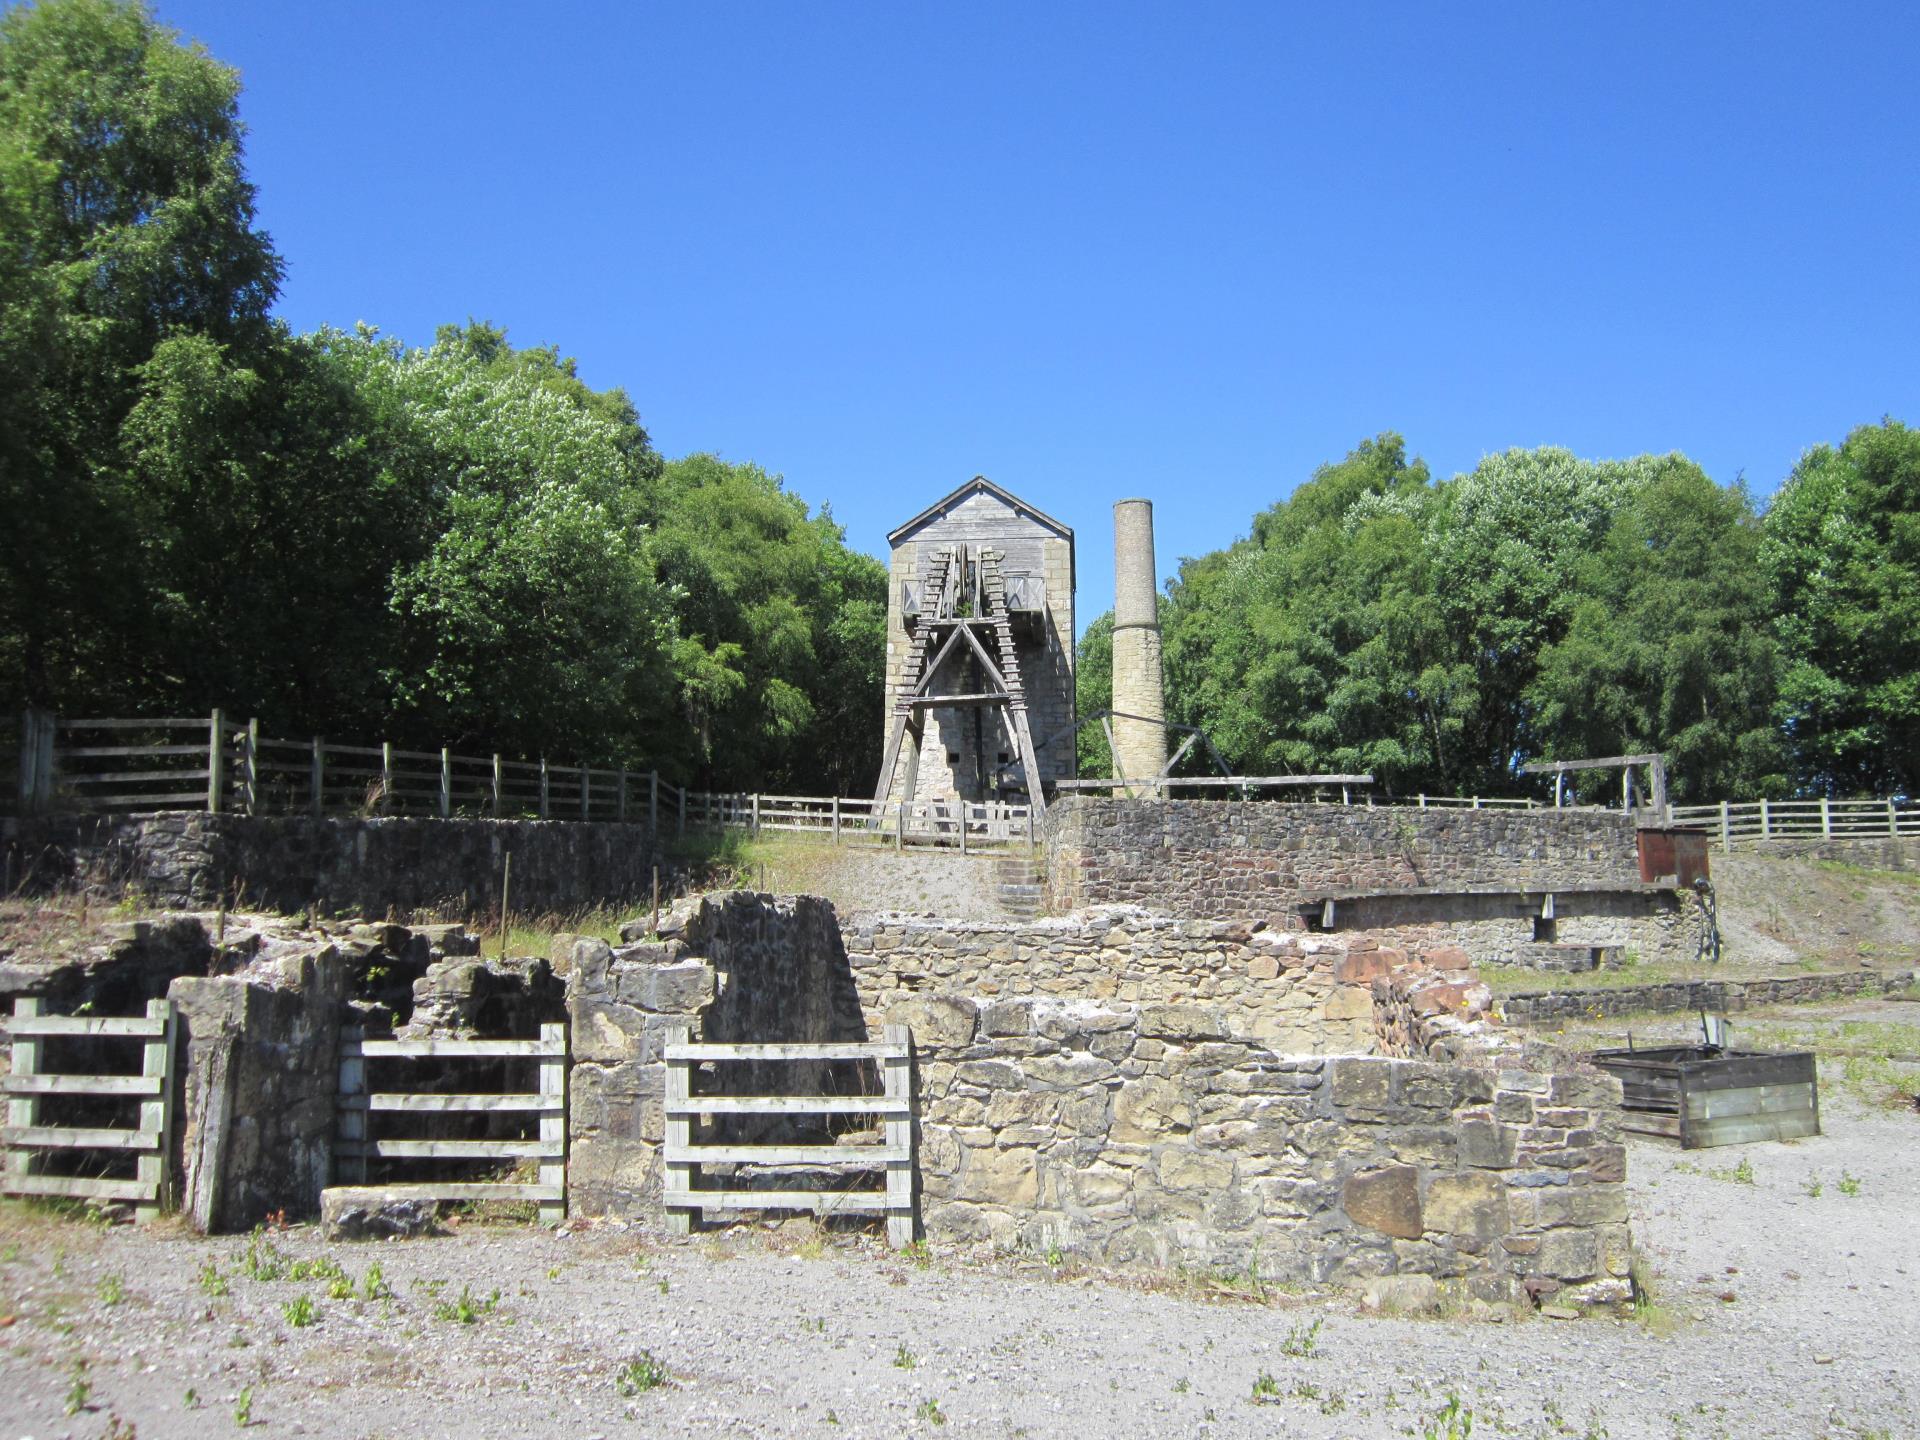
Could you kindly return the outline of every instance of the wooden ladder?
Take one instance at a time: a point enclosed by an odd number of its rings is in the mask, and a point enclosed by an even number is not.
[[[911,729],[917,746],[910,764],[906,800],[911,801],[921,723],[911,703],[925,669],[934,626],[932,622],[944,613],[947,586],[954,570],[957,558],[951,548],[942,548],[929,557],[917,609],[914,631],[889,723],[889,735],[874,796],[873,824],[884,824],[884,809],[889,798],[904,739]]]

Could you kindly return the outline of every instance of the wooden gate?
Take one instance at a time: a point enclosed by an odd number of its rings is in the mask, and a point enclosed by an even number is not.
[[[395,1198],[446,1201],[537,1201],[542,1223],[556,1224],[566,1216],[566,1101],[567,1037],[565,1024],[542,1024],[538,1040],[429,1038],[417,1039],[368,1039],[358,1030],[342,1030],[337,1113],[336,1172],[342,1183],[365,1184],[368,1158],[538,1160],[538,1182],[435,1180],[381,1186],[382,1192]],[[409,1089],[368,1092],[367,1061],[375,1059],[416,1060],[457,1057],[532,1058],[538,1060],[538,1090],[523,1092],[455,1093]],[[386,1113],[425,1115],[514,1113],[538,1117],[538,1137],[515,1139],[481,1138],[406,1138],[373,1135],[372,1116]]]
[[[11,1066],[3,1087],[8,1097],[7,1123],[0,1134],[5,1150],[0,1192],[16,1195],[133,1201],[137,1221],[156,1218],[166,1200],[172,1121],[172,1067],[175,1013],[170,1000],[149,1001],[145,1017],[43,1016],[39,1000],[19,998],[5,1028],[11,1038]],[[141,1072],[104,1075],[48,1071],[41,1062],[43,1041],[59,1036],[136,1042],[141,1048]],[[44,1097],[80,1096],[138,1100],[138,1120],[133,1127],[42,1125],[40,1111]],[[89,1152],[103,1169],[114,1157],[135,1154],[133,1177],[40,1174],[35,1161],[52,1152]]]
[[[914,1239],[913,1132],[910,1097],[911,1044],[908,1026],[888,1025],[881,1042],[749,1044],[692,1043],[687,1026],[670,1029],[666,1046],[665,1153],[665,1204],[672,1229],[687,1232],[697,1211],[808,1209],[818,1214],[883,1214],[890,1245],[901,1249]],[[883,1092],[878,1095],[693,1095],[691,1067],[704,1062],[870,1060],[880,1066]],[[694,1143],[692,1131],[698,1117],[717,1115],[875,1115],[884,1121],[883,1145]],[[867,1171],[885,1168],[883,1189],[783,1190],[695,1186],[702,1164],[739,1164]]]

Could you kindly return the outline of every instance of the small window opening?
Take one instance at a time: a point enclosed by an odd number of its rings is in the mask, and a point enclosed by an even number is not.
[[[1553,918],[1535,916],[1533,920],[1533,939],[1535,943],[1553,943],[1557,936],[1557,921]]]

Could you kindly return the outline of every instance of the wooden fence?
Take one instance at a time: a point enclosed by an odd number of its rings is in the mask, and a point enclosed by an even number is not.
[[[1920,836],[1920,803],[1888,800],[1839,800],[1817,799],[1715,804],[1671,807],[1674,823],[1703,827],[1725,852],[1775,841],[1821,839],[1878,839]]]
[[[381,1185],[386,1194],[400,1198],[442,1201],[537,1201],[542,1223],[557,1224],[566,1214],[566,1079],[568,1044],[565,1024],[543,1024],[538,1040],[429,1038],[421,1039],[374,1039],[350,1028],[341,1034],[335,1155],[336,1175],[342,1184],[365,1184],[369,1159],[538,1161],[537,1182],[433,1180]],[[538,1088],[527,1092],[450,1093],[428,1089],[369,1090],[368,1067],[370,1060],[529,1059],[538,1061]],[[375,1134],[374,1116],[456,1115],[512,1115],[537,1124],[537,1135],[514,1138],[420,1138]]]
[[[168,1166],[171,1146],[175,1011],[170,1000],[149,1001],[144,1017],[43,1016],[38,999],[16,998],[12,1017],[2,1022],[11,1040],[11,1069],[1,1086],[8,1098],[7,1122],[0,1134],[4,1152],[0,1191],[15,1195],[133,1201],[137,1220],[156,1219],[167,1200]],[[50,1070],[42,1062],[45,1042],[72,1038],[130,1042],[140,1047],[140,1073],[86,1074]],[[138,1119],[133,1126],[42,1124],[41,1107],[48,1097],[92,1097],[138,1103]],[[97,1171],[123,1167],[131,1152],[133,1176],[42,1174],[38,1162],[52,1153],[83,1154],[85,1168]]]
[[[687,1233],[697,1212],[781,1209],[809,1210],[819,1214],[884,1214],[890,1245],[900,1249],[914,1239],[913,1146],[910,1088],[911,1043],[907,1026],[888,1025],[880,1042],[761,1044],[692,1044],[688,1026],[669,1029],[664,1054],[666,1069],[664,1202],[672,1229]],[[693,1095],[691,1068],[702,1063],[835,1061],[868,1060],[881,1066],[881,1095]],[[884,1145],[695,1143],[692,1132],[698,1117],[717,1115],[878,1115],[884,1122]],[[884,1168],[884,1189],[780,1190],[696,1185],[702,1164],[789,1166],[868,1172]]]
[[[1036,839],[1033,812],[1028,805],[995,802],[927,801],[878,804],[870,799],[781,795],[689,793],[686,798],[686,823],[691,826],[747,829],[749,833],[794,832],[828,837],[835,843],[876,844],[895,847],[926,846],[968,849],[1023,843],[1031,845]]]

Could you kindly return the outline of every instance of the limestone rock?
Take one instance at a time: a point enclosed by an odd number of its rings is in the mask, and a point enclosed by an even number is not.
[[[327,1241],[343,1241],[414,1238],[437,1233],[437,1202],[395,1194],[379,1186],[363,1187],[334,1187],[322,1190],[321,1221],[323,1236]]]
[[[1348,1178],[1344,1188],[1342,1202],[1348,1216],[1362,1226],[1402,1239],[1417,1239],[1424,1233],[1417,1170],[1411,1166],[1389,1166],[1380,1169],[1358,1172]]]

